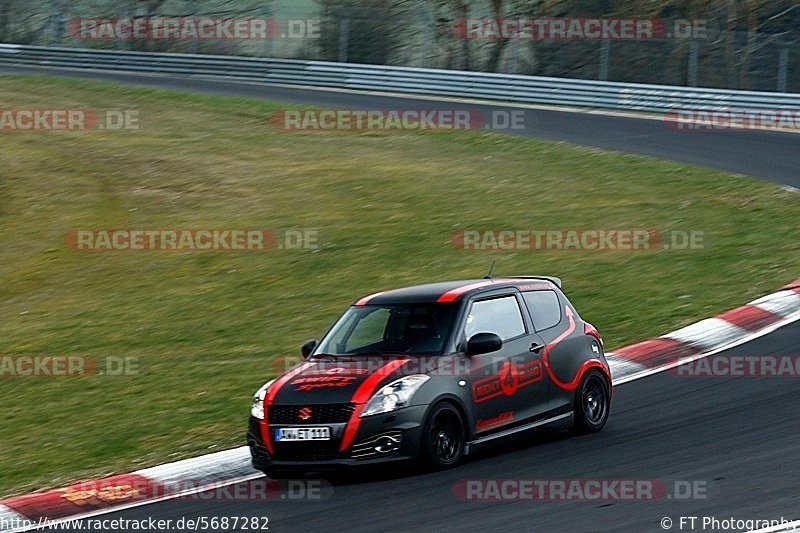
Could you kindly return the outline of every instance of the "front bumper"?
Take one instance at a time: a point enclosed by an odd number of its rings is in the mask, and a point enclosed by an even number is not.
[[[358,430],[352,443],[347,449],[339,451],[346,424],[318,424],[331,428],[331,441],[323,441],[272,443],[274,453],[269,453],[262,437],[261,421],[251,416],[247,438],[254,468],[264,471],[271,469],[292,470],[328,470],[413,460],[418,457],[421,440],[422,425],[427,406],[412,406],[388,413],[361,418]],[[269,424],[271,436],[277,427],[291,427],[287,424]],[[296,424],[305,427],[314,427],[315,424]]]

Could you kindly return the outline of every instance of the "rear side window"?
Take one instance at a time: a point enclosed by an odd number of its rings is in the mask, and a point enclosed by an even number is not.
[[[477,333],[494,333],[499,335],[503,341],[526,334],[525,328],[517,300],[513,295],[494,299],[474,302],[471,307],[465,327],[465,335],[466,339]]]
[[[561,320],[561,308],[557,294],[553,291],[532,291],[523,293],[523,298],[531,316],[536,331],[544,330],[556,326]]]

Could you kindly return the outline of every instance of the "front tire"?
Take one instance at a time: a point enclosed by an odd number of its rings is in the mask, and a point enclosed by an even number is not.
[[[451,404],[446,402],[435,405],[427,418],[422,432],[421,455],[427,465],[434,470],[441,470],[454,467],[463,459],[466,437],[463,418],[457,408]]]
[[[580,434],[588,434],[600,432],[607,422],[610,410],[611,392],[607,379],[599,372],[595,370],[589,370],[583,377],[579,386],[576,390],[573,409],[574,431]]]

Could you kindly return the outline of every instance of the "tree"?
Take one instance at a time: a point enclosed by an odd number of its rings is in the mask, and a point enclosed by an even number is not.
[[[9,26],[9,21],[11,12],[11,8],[12,0],[0,0],[0,42],[5,42],[10,39]]]
[[[320,0],[321,8],[321,21],[320,34],[317,44],[322,60],[333,61],[345,59],[349,62],[362,63],[385,64],[391,60],[392,49],[395,44],[395,33],[392,23],[392,4],[387,0]]]
[[[493,42],[484,70],[490,72],[496,72],[503,52],[509,41],[508,39],[496,39]],[[498,19],[503,18],[504,6],[504,0],[492,0],[491,2],[492,6],[493,18]]]

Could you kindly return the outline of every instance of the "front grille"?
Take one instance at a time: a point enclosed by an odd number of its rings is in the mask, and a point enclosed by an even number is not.
[[[348,422],[355,409],[355,404],[349,403],[335,404],[295,405],[290,406],[278,405],[271,405],[268,409],[268,417],[270,425],[279,424],[325,424],[344,423]],[[300,409],[311,409],[311,414],[310,418],[302,419],[300,416]]]
[[[275,448],[275,459],[282,461],[324,461],[337,459],[339,456],[337,445],[334,441],[318,441],[316,442],[302,442],[276,443]]]

